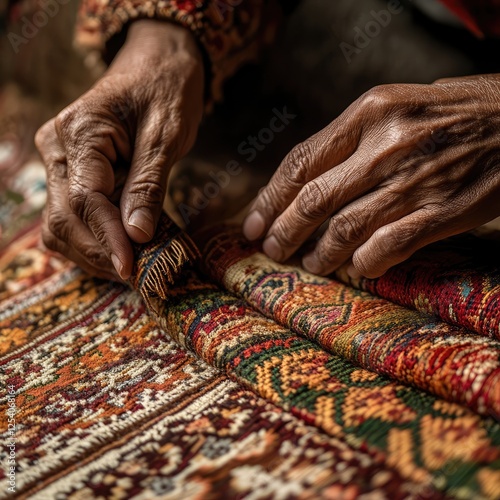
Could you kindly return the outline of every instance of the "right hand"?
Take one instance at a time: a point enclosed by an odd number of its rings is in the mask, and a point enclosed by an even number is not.
[[[152,239],[161,213],[169,173],[173,164],[187,153],[194,142],[202,115],[204,80],[202,58],[193,36],[185,29],[173,24],[150,20],[132,22],[125,43],[107,72],[92,88],[39,130],[35,140],[47,170],[48,201],[43,222],[43,240],[47,247],[63,254],[91,274],[110,279],[127,279],[132,272],[133,256],[131,240],[142,244]],[[115,168],[120,162],[130,166],[118,207],[111,200],[115,187]]]

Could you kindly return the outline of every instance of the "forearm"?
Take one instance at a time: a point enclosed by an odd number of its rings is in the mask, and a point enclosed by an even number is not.
[[[144,66],[160,68],[157,73],[161,76],[161,67],[169,62],[174,58],[183,62],[187,67],[196,68],[199,78],[203,78],[203,68],[202,56],[193,34],[185,28],[169,22],[145,19],[136,21],[129,28],[125,42],[111,64],[107,74],[129,73],[131,66],[138,67]]]
[[[97,3],[91,0],[82,0],[77,29],[77,44],[84,49],[98,49],[104,54],[109,51],[113,53],[123,40],[123,34],[129,25],[131,30],[142,19],[153,19],[179,25],[191,32],[202,52],[205,62],[208,91],[208,102],[221,99],[222,82],[245,63],[258,58],[260,50],[264,44],[271,42],[280,17],[277,0],[269,2],[262,0],[243,0],[239,3],[232,0],[207,0],[190,4],[176,0],[161,1],[153,0],[147,2],[143,0],[107,0]]]

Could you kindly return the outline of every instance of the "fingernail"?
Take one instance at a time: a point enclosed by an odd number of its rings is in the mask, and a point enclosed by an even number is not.
[[[138,208],[133,211],[128,220],[128,224],[140,230],[146,234],[149,238],[153,238],[154,228],[154,221],[153,216],[150,210],[145,208]]]
[[[119,276],[123,279],[125,279],[123,275],[122,276],[123,267],[124,267],[119,258],[114,254],[111,255],[111,260]]]
[[[354,280],[360,279],[362,277],[361,273],[357,270],[353,264],[349,265],[346,271],[349,277]]]
[[[251,241],[255,240],[262,236],[265,230],[265,221],[263,217],[259,211],[255,210],[250,213],[246,218],[243,225],[243,232],[246,238]]]
[[[275,236],[270,236],[264,241],[263,245],[263,249],[266,254],[272,259],[276,261],[280,261],[283,256],[283,251]]]
[[[302,261],[302,264],[305,270],[313,274],[322,274],[323,268],[321,264],[312,254],[305,255]]]

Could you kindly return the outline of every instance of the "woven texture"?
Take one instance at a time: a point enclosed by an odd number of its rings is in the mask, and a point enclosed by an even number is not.
[[[213,237],[204,250],[207,272],[224,287],[241,297],[260,312],[297,333],[314,341],[330,352],[337,354],[358,365],[406,384],[415,386],[447,399],[467,406],[482,414],[500,419],[500,342],[475,335],[470,331],[441,322],[428,314],[421,314],[347,286],[335,280],[316,277],[296,267],[278,265],[258,252],[256,245],[246,243],[238,232]],[[476,303],[484,302],[485,308],[476,308],[475,313],[482,323],[491,324],[490,317],[498,317],[498,308],[490,308],[490,300],[499,301],[479,287],[476,291]],[[499,283],[500,274],[494,266],[482,281],[486,283]],[[436,285],[436,303],[449,293],[447,288],[443,291]],[[411,276],[417,288],[421,280],[418,275]],[[461,280],[467,281],[471,278],[457,270]],[[480,283],[479,272],[473,275]],[[441,254],[437,264],[447,256]],[[427,287],[418,292],[420,298]],[[425,278],[429,273],[425,269],[422,274]],[[400,275],[404,273],[404,269],[395,272]],[[478,295],[489,299],[481,301]]]
[[[396,303],[436,316],[449,323],[465,327],[479,334],[500,339],[500,242],[492,240],[484,240],[471,236],[458,236],[430,246],[419,251],[408,261],[390,270],[381,278],[374,280],[365,279],[357,280],[351,284],[357,287]]]
[[[497,477],[500,464],[500,426],[491,419],[483,418],[471,411],[357,367],[340,357],[328,353],[315,343],[296,335],[260,314],[243,301],[193,276],[182,285],[173,289],[169,301],[158,320],[180,344],[222,370],[266,399],[286,409],[333,436],[341,437],[354,446],[372,451],[409,481],[439,485],[449,492],[462,492],[471,498],[479,483],[492,494],[499,484],[481,481],[483,477]]]
[[[192,242],[164,219],[157,240],[137,249],[136,271],[130,283],[139,290],[90,278],[72,264],[40,247],[39,226],[30,224],[0,252],[0,430],[3,442],[16,438],[16,495],[46,498],[121,498],[314,498],[406,498],[500,498],[499,343],[490,332],[497,309],[489,305],[498,271],[483,259],[481,268],[473,263],[474,244],[462,251],[461,243],[427,249],[443,262],[447,259],[457,275],[448,290],[461,290],[457,284],[477,277],[474,313],[455,306],[454,326],[428,313],[445,314],[428,306],[424,314],[334,280],[313,276],[295,266],[274,264],[230,227],[201,235],[201,260]],[[415,306],[404,277],[415,282],[430,304],[455,297],[438,282],[424,286],[427,270],[420,255],[391,273],[399,303]],[[8,387],[15,389],[16,431],[10,434],[6,412]],[[0,470],[0,497],[8,496],[6,470]],[[381,280],[358,283],[382,295]],[[461,326],[479,314],[477,333]]]
[[[366,449],[351,446],[339,437],[330,437],[313,426],[268,402],[178,346],[147,314],[140,295],[121,286],[89,278],[73,265],[40,248],[38,227],[13,243],[1,257],[0,301],[0,368],[2,407],[0,426],[3,444],[8,440],[5,406],[6,387],[13,385],[16,391],[16,495],[32,495],[37,498],[56,498],[57,494],[70,498],[128,498],[140,495],[147,498],[164,495],[170,498],[233,498],[253,494],[260,498],[303,495],[313,498],[329,495],[334,498],[344,494],[352,498],[364,492],[377,492],[404,499],[408,492],[429,492],[437,498],[441,497],[430,486],[404,480],[378,456]],[[7,497],[5,469],[0,470],[0,498]]]
[[[204,271],[220,286],[211,285],[194,272],[171,289],[168,301],[157,301],[154,315],[157,321],[181,345],[261,395],[334,436],[341,436],[349,442],[368,446],[382,457],[406,479],[443,485],[445,490],[471,495],[485,475],[496,476],[500,461],[498,414],[500,345],[497,341],[477,336],[470,331],[443,323],[428,314],[423,315],[329,279],[319,278],[294,267],[278,265],[259,252],[256,245],[247,243],[237,231],[226,228],[211,237],[205,233],[199,240],[208,240],[202,251]],[[468,410],[466,406],[489,418],[483,418]],[[491,482],[490,496],[499,484]]]

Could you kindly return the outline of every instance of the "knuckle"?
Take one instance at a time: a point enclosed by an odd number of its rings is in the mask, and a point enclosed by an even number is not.
[[[378,230],[375,235],[377,239],[376,240],[376,249],[375,255],[379,258],[386,252],[389,250],[391,252],[395,252],[399,250],[401,243],[400,234],[396,231],[390,226],[384,226]]]
[[[162,183],[152,179],[148,180],[144,179],[138,179],[132,183],[132,184],[128,193],[138,198],[147,205],[155,207],[162,206],[165,198],[166,190]]]
[[[107,216],[103,211],[101,205],[96,198],[96,193],[91,192],[78,187],[74,187],[69,189],[69,205],[74,214],[86,225],[90,227],[99,241],[103,241],[105,238],[105,233],[104,226],[107,220]]]
[[[106,222],[102,220],[96,219],[95,220],[92,225],[91,229],[94,236],[97,241],[102,245],[103,249],[106,248],[109,252],[109,248],[107,242]],[[90,261],[99,259],[98,253],[93,252],[89,250],[88,257],[87,257]],[[84,251],[83,254],[87,255]]]
[[[310,141],[305,141],[300,143],[292,149],[285,159],[283,166],[283,176],[285,181],[295,186],[302,185],[306,182],[308,173],[311,167],[314,152]]]
[[[349,214],[339,213],[330,220],[329,227],[329,232],[331,238],[342,245],[348,246],[361,241],[364,235],[363,226],[354,214],[350,213]]]
[[[148,135],[152,143],[146,147],[143,147],[136,151],[137,156],[136,160],[138,164],[143,165],[143,170],[146,175],[152,175],[157,174],[158,170],[165,168],[171,155],[168,153],[168,149],[165,144],[171,144],[176,142],[171,130],[165,131],[162,129],[158,129],[152,132]]]
[[[376,253],[378,260],[382,260],[390,256],[399,257],[406,255],[411,247],[415,236],[414,228],[409,225],[396,227],[390,225],[380,228],[375,234],[377,238]]]
[[[358,272],[363,276],[368,278],[375,277],[375,270],[372,264],[367,260],[365,256],[361,256],[357,253],[354,253],[352,260],[353,264]]]
[[[55,127],[59,130],[64,134],[73,131],[79,113],[77,112],[76,105],[72,104],[59,113],[55,119]]]
[[[168,127],[165,127],[163,123],[158,123],[158,129],[160,133],[161,137],[165,137],[172,141],[174,141],[183,135],[185,131],[185,127],[183,127],[183,121],[181,116],[175,116],[171,115],[168,123]]]
[[[59,212],[55,211],[50,211],[47,215],[47,226],[50,232],[54,235],[60,239],[66,241],[68,234],[67,217]]]
[[[70,185],[68,192],[68,199],[71,210],[81,219],[84,220],[88,217],[89,193],[85,190],[78,186]]]
[[[34,141],[36,146],[40,153],[44,150],[46,145],[56,134],[54,126],[55,119],[52,119],[40,127],[36,133]]]
[[[101,138],[94,133],[89,134],[89,132],[97,130],[97,124],[102,125],[102,118],[97,115],[95,111],[91,111],[87,105],[80,100],[74,103],[59,113],[55,120],[55,127],[63,141],[68,141],[71,143],[85,143],[83,137],[90,140],[96,140]]]
[[[329,201],[330,195],[330,189],[326,181],[320,178],[317,178],[307,183],[301,190],[297,198],[297,211],[299,216],[307,220],[313,219],[315,220],[330,215],[330,205]]]
[[[42,239],[43,243],[47,249],[54,251],[58,251],[58,247],[59,247],[57,239],[54,235],[45,224],[44,224],[42,228]]]
[[[393,90],[392,85],[380,85],[370,89],[362,95],[360,99],[360,103],[362,108],[374,109],[378,111],[382,110],[386,110],[391,107],[395,104],[395,96]]]

